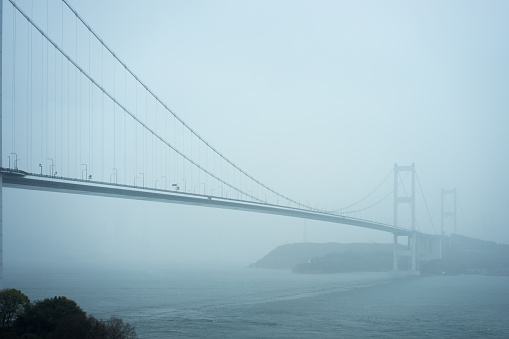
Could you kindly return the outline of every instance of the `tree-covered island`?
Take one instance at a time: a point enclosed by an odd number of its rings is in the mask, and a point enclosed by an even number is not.
[[[344,244],[334,243],[319,244],[315,243],[297,243],[279,246],[262,258],[248,267],[255,268],[290,269],[295,273],[326,273],[391,271],[393,266],[393,244],[365,243]],[[474,239],[454,234],[449,237],[444,238],[444,258],[420,264],[421,274],[509,274],[509,245],[497,244],[493,242]],[[404,270],[408,268],[409,258],[399,257],[398,267]]]

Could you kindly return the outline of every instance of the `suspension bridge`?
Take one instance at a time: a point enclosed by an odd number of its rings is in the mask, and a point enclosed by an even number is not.
[[[419,262],[442,257],[442,240],[433,227],[432,231],[420,230],[416,220],[416,183],[422,194],[422,188],[414,165],[404,166],[395,165],[376,188],[359,200],[343,208],[323,209],[287,196],[264,184],[223,154],[188,125],[141,80],[65,0],[50,0],[43,2],[6,0],[0,3],[1,16],[4,31],[0,32],[2,64],[0,74],[2,78],[0,122],[1,158],[0,187],[57,192],[153,201],[264,213],[336,223],[391,233],[394,237],[394,270],[398,270],[398,262],[401,257],[408,257],[410,271],[419,271]],[[379,221],[376,217],[376,211],[393,212],[392,220]],[[456,215],[450,208],[442,208],[442,219]],[[398,237],[408,238],[406,249],[402,250],[398,244]],[[402,210],[399,205],[407,205],[405,218],[398,218]],[[0,270],[3,266],[2,244],[0,250]],[[3,225],[0,218],[0,245]],[[368,218],[366,211],[371,211],[372,218]]]

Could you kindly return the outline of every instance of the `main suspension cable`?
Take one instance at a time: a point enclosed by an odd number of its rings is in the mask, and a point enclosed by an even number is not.
[[[135,79],[140,84],[170,113],[186,128],[210,149],[218,155],[229,164],[250,179],[269,191],[278,196],[301,207],[304,207],[308,209],[314,209],[310,206],[307,206],[276,191],[270,188],[253,177],[236,165],[205,140],[189,126],[174,112],[156,95],[149,88],[145,83],[140,80],[134,72],[130,70],[127,66],[103,41],[82,18],[78,15],[77,11],[72,8],[66,0],[62,0],[65,4],[83,24],[110,53]],[[9,0],[13,5],[13,0]]]
[[[12,1],[14,0],[9,0],[19,13],[23,15],[41,35],[45,38],[47,42],[51,43],[54,47],[57,50],[71,63],[72,63],[77,70],[90,81],[109,98],[116,105],[122,110],[129,115],[148,132],[172,149],[183,158],[193,165],[232,189],[250,198],[259,202],[262,202],[262,200],[229,184],[195,162],[173,146],[156,133],[124,106],[100,85],[86,72],[68,55],[40,28]]]
[[[359,200],[345,207],[339,209],[339,211],[346,210],[362,202],[368,198],[378,190],[387,180],[393,172],[394,169],[392,167],[391,170],[378,186],[377,186],[368,194]]]

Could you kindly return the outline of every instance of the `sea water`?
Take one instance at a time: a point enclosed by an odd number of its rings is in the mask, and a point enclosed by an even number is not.
[[[288,271],[252,269],[241,267],[132,268],[128,269],[66,268],[45,267],[31,268],[19,266],[5,268],[5,286],[22,290],[32,301],[63,295],[76,301],[88,313],[105,320],[113,315],[122,318],[136,327],[139,338],[169,338],[192,337],[215,338],[316,338],[509,338],[509,276],[464,275],[452,276],[397,276],[387,273],[311,274],[293,274]]]

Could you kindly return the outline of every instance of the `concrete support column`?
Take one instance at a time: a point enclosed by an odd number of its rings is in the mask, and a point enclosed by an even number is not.
[[[412,234],[412,238],[411,259],[411,269],[412,271],[416,271],[417,269],[417,241],[416,234],[415,230]]]

